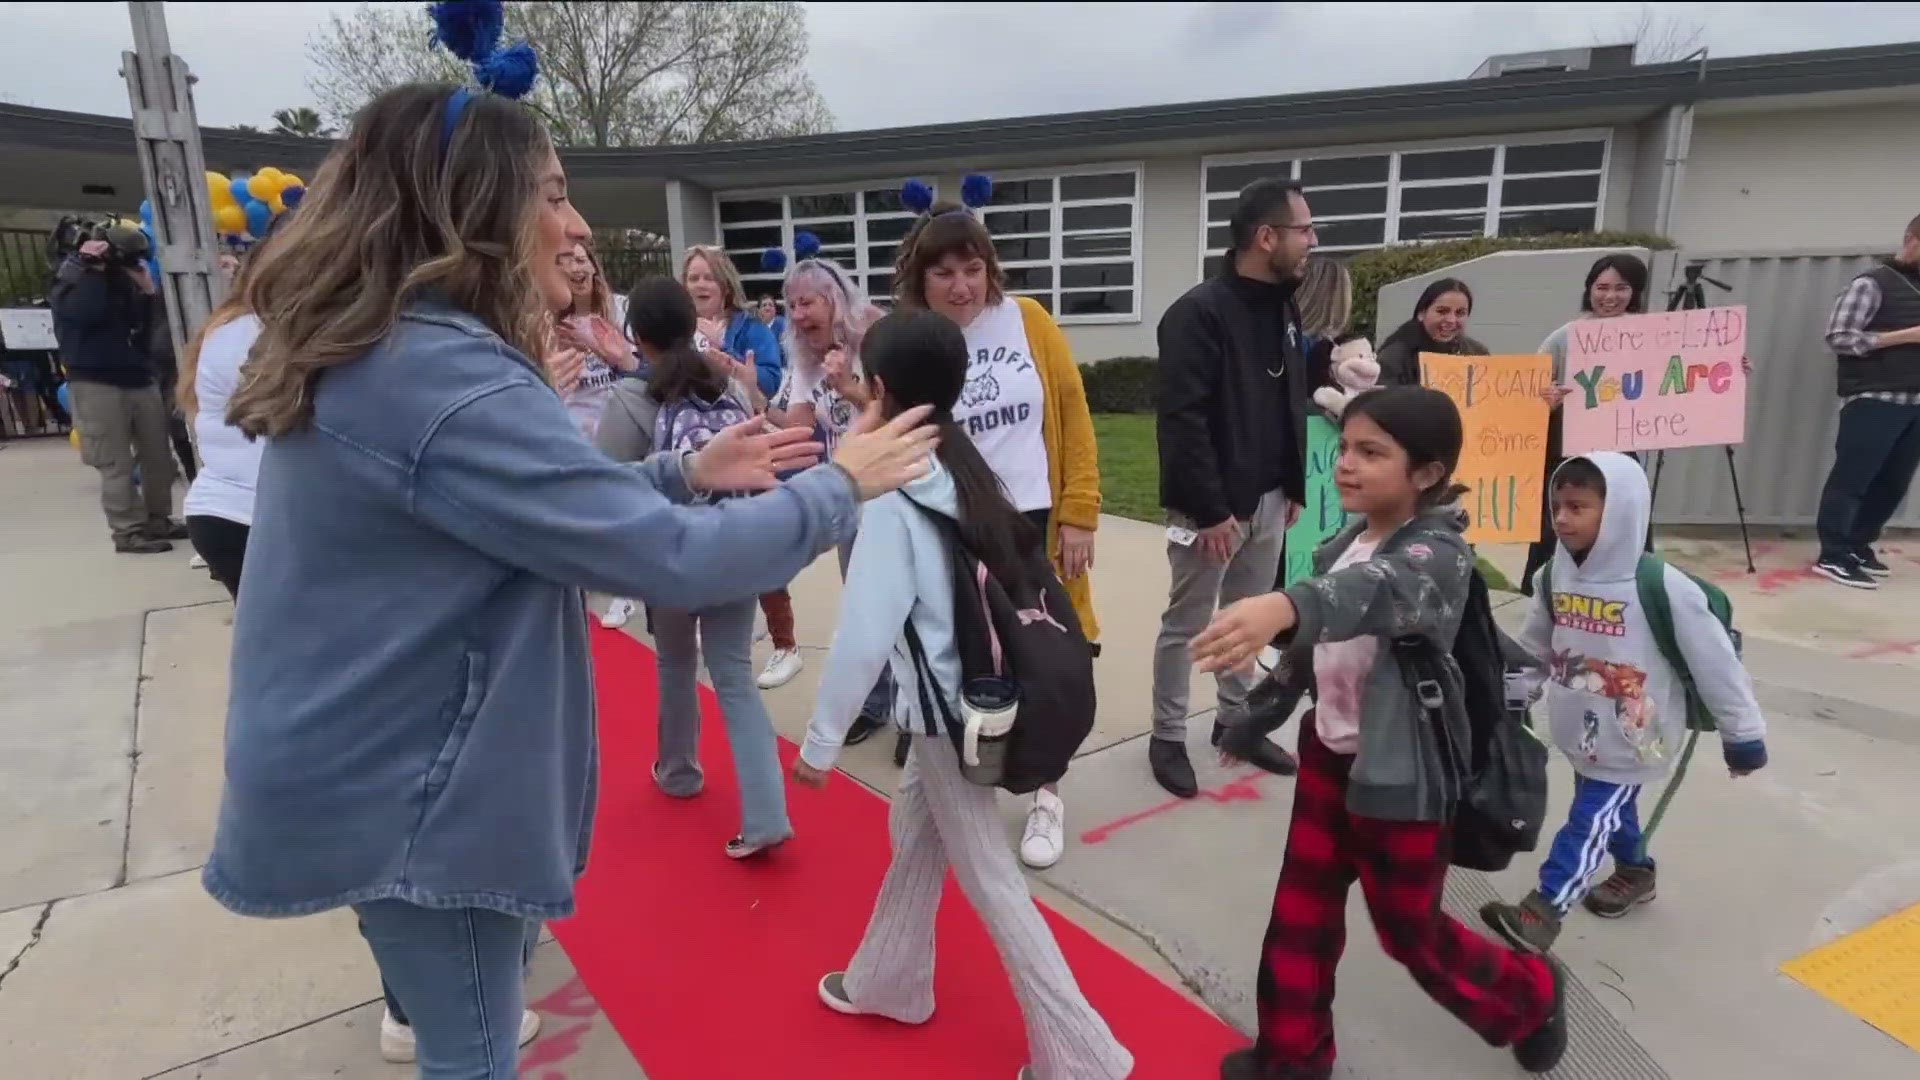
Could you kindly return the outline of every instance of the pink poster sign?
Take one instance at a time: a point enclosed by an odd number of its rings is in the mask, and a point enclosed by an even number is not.
[[[1631,451],[1738,444],[1744,440],[1746,381],[1742,362],[1746,349],[1746,312],[1743,305],[1576,321],[1569,328],[1563,420],[1564,450],[1568,455],[1602,450]]]

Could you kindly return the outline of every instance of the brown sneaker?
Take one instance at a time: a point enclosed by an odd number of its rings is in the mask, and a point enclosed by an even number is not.
[[[1562,919],[1552,906],[1538,891],[1531,892],[1517,905],[1491,901],[1480,909],[1481,918],[1486,925],[1514,948],[1543,956],[1550,951],[1561,930]]]
[[[1656,872],[1654,867],[1636,867],[1616,864],[1614,873],[1594,888],[1583,900],[1583,907],[1597,916],[1611,919],[1620,918],[1639,905],[1652,901],[1656,896]]]

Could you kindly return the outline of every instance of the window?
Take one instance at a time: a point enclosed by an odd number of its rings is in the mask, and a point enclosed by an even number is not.
[[[715,198],[722,245],[740,273],[749,296],[755,298],[778,290],[784,275],[763,271],[762,258],[768,248],[779,248],[791,259],[794,234],[807,231],[821,239],[821,255],[839,263],[872,301],[884,305],[890,301],[893,264],[899,242],[911,226],[915,215],[901,206],[897,184],[890,187],[861,186],[846,190],[811,190],[802,192],[721,194]]]
[[[1007,292],[1036,299],[1063,323],[1138,321],[1140,175],[1138,166],[1089,168],[1065,175],[995,177],[993,197],[978,213],[992,235],[1004,272]]]
[[[1561,134],[1543,142],[1517,138],[1498,145],[1406,149],[1366,153],[1235,156],[1203,161],[1204,217],[1202,250],[1203,274],[1217,273],[1230,242],[1228,225],[1241,187],[1265,176],[1293,180],[1304,186],[1317,225],[1319,250],[1334,252],[1360,250],[1395,243],[1444,240],[1485,235],[1525,235],[1593,230],[1600,222],[1608,144],[1606,137],[1573,139]]]

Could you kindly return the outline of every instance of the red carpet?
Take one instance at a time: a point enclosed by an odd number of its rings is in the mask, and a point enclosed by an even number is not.
[[[889,857],[885,802],[842,775],[821,792],[789,784],[788,793],[797,839],[761,860],[734,864],[721,851],[737,822],[735,786],[715,701],[703,688],[705,791],[698,800],[671,801],[651,783],[656,685],[652,652],[630,638],[594,627],[603,772],[597,830],[576,918],[554,925],[556,935],[605,1013],[651,1080],[892,1080],[1012,1080],[1025,1059],[1025,1036],[1012,992],[988,936],[950,877],[939,919],[936,1017],[920,1028],[841,1016],[824,1009],[814,994],[819,976],[845,967],[862,933]],[[1244,1042],[1224,1024],[1064,918],[1045,913],[1084,991],[1136,1058],[1137,1080],[1191,1080],[1216,1076],[1219,1056]]]

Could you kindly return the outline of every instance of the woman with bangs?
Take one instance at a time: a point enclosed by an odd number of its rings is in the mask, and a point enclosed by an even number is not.
[[[961,327],[968,347],[968,373],[953,415],[999,478],[1014,506],[1030,520],[1042,536],[1088,641],[1097,643],[1099,630],[1091,599],[1090,579],[1101,501],[1097,446],[1082,381],[1065,337],[1044,306],[1029,297],[1006,295],[998,256],[987,228],[962,204],[936,203],[918,220],[901,243],[894,274],[896,301],[904,307],[931,310]],[[1036,792],[1020,846],[1022,861],[1041,870],[1057,863],[1064,851],[1064,805],[1054,784]]]

